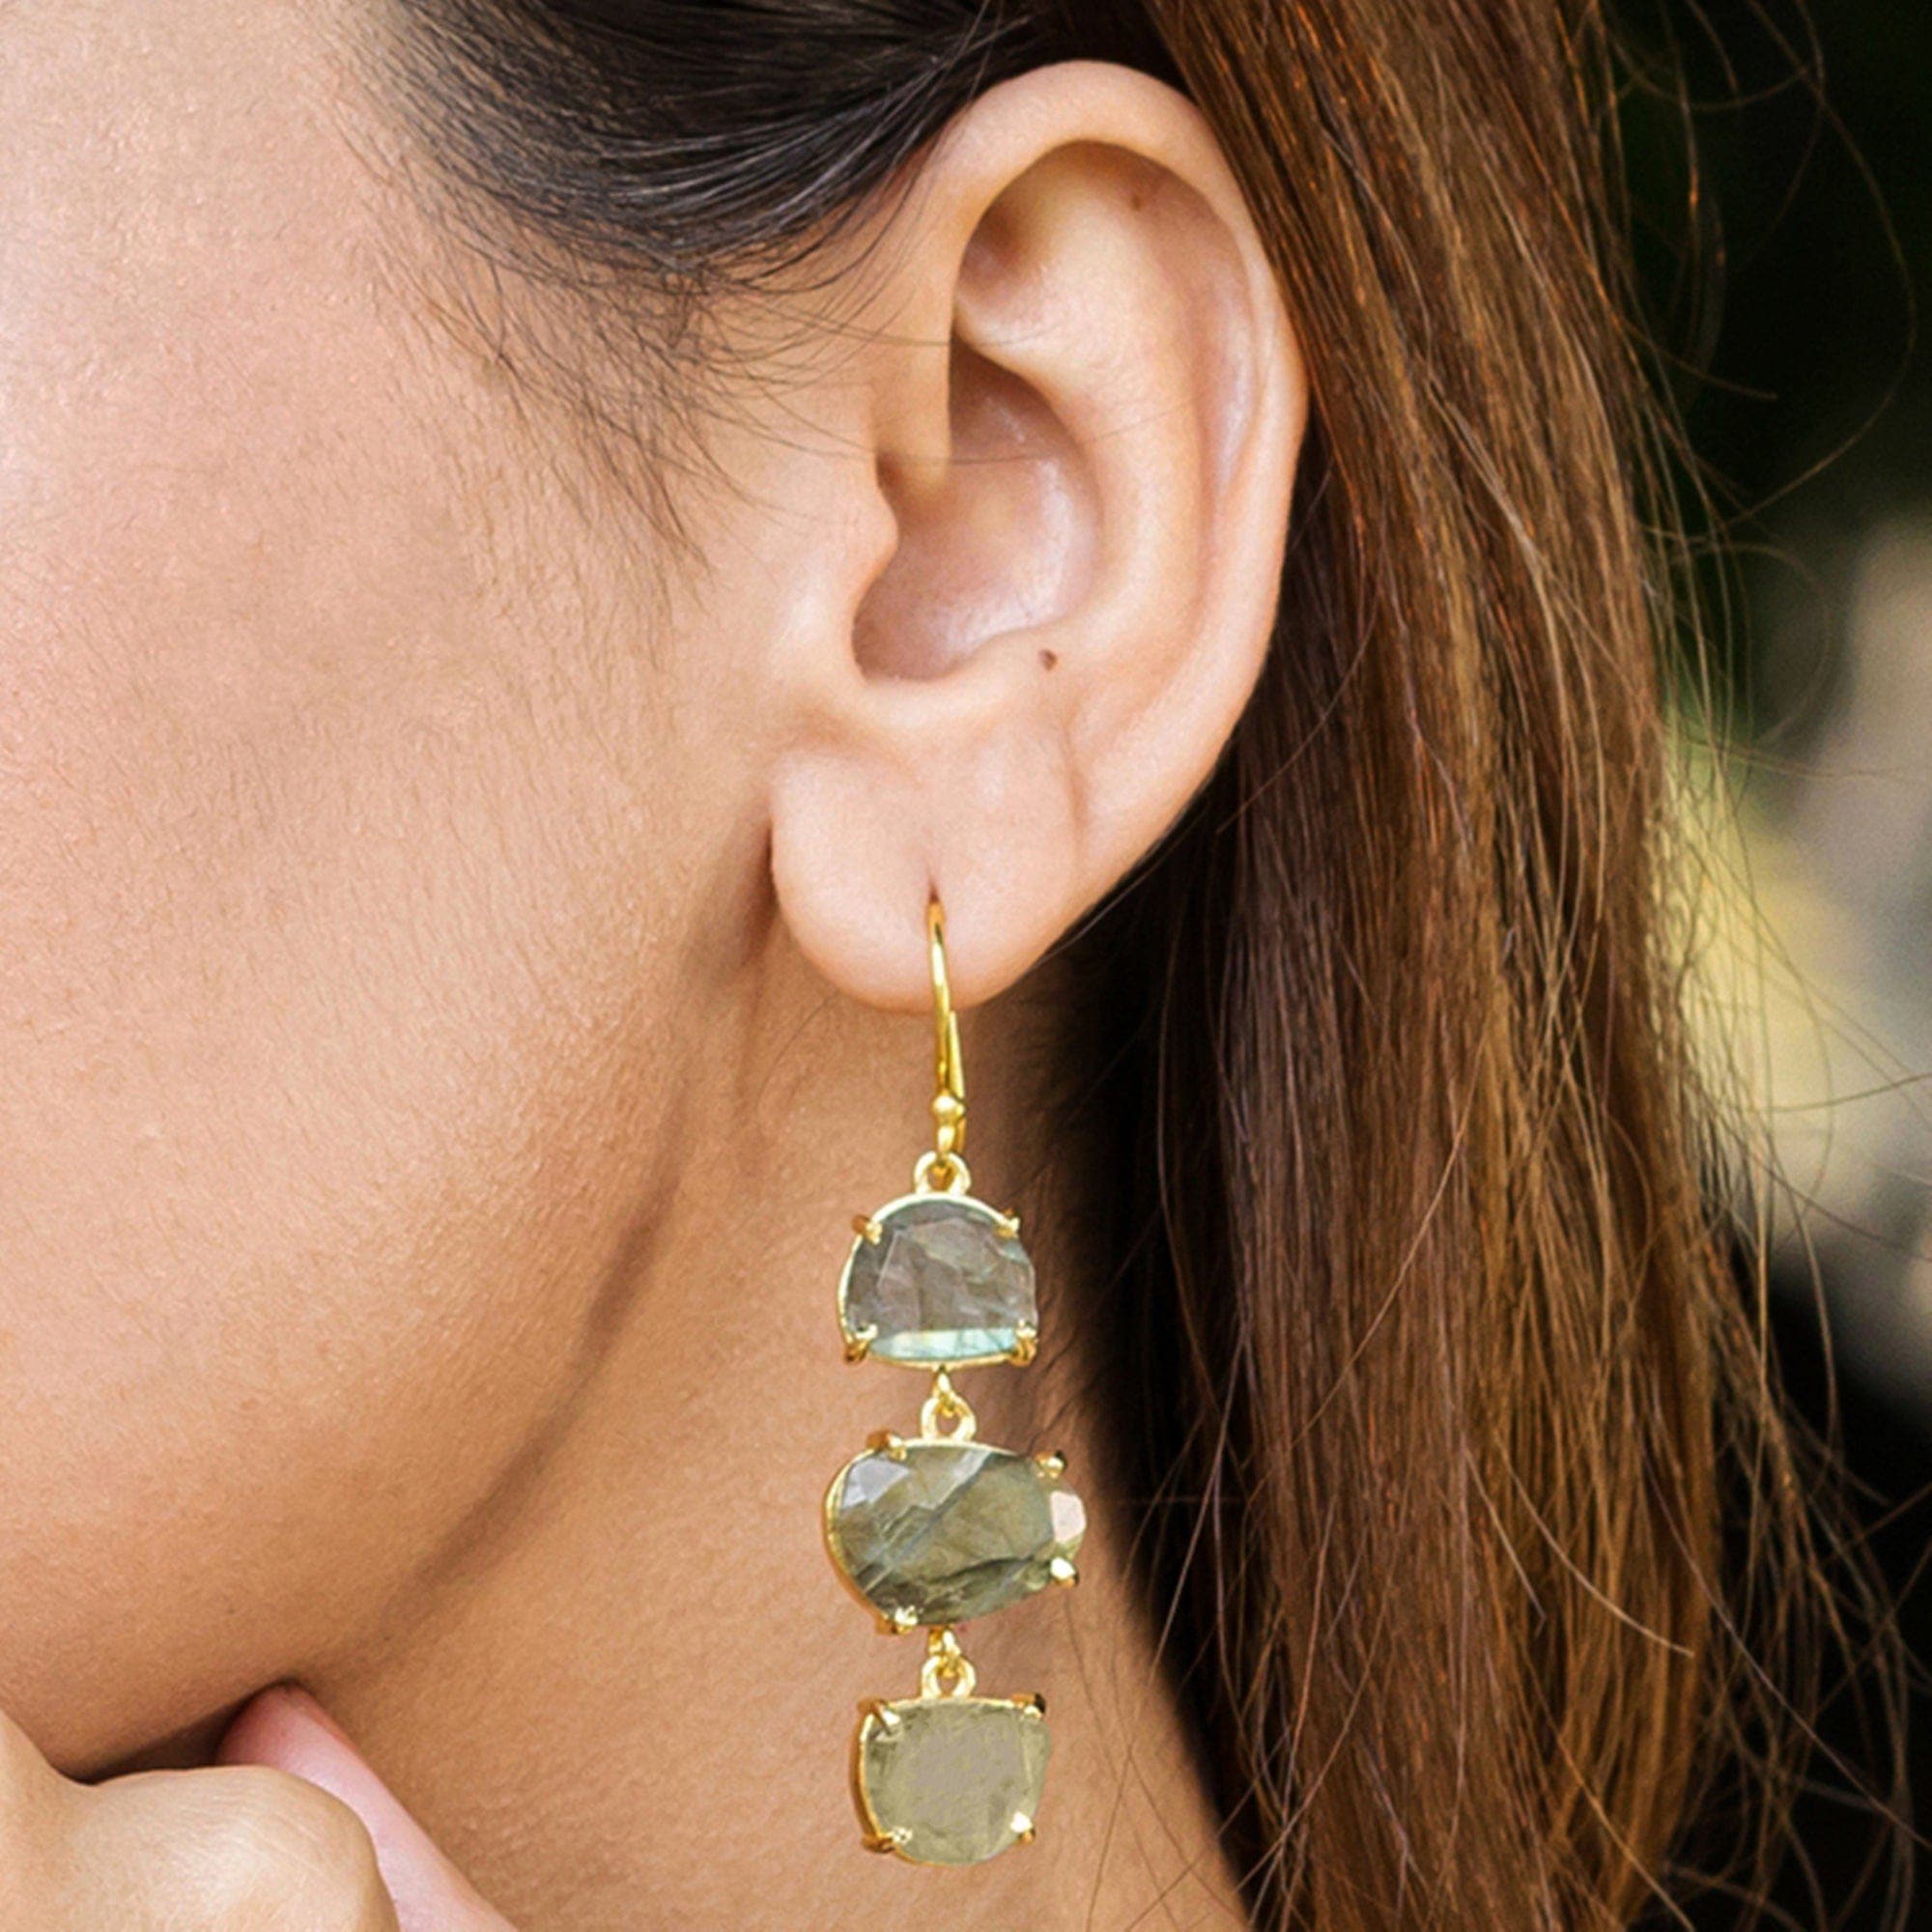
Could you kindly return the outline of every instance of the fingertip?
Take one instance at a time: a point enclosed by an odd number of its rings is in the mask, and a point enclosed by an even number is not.
[[[218,1763],[272,1767],[308,1780],[349,1806],[367,1828],[404,1932],[506,1932],[503,1920],[485,1904],[360,1754],[344,1730],[310,1693],[296,1685],[278,1685],[257,1694],[232,1723],[217,1751]]]
[[[225,1764],[270,1764],[284,1769],[297,1769],[285,1760],[289,1754],[301,1754],[323,1742],[354,1755],[354,1747],[342,1730],[313,1696],[296,1685],[276,1685],[256,1694],[230,1724],[216,1751],[216,1761]]]

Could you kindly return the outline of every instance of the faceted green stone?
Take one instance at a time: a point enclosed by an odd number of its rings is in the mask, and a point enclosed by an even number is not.
[[[1055,1564],[1069,1566],[1087,1528],[1081,1499],[1060,1480],[1057,1465],[977,1442],[911,1440],[891,1449],[867,1450],[834,1478],[827,1499],[827,1534],[835,1560],[882,1617],[909,1624],[947,1625],[981,1616],[1025,1599],[1055,1580]]]
[[[857,1740],[856,1783],[861,1821],[872,1840],[918,1863],[954,1866],[976,1864],[995,1856],[1034,1831],[1049,1754],[1048,1728],[1037,1704],[1000,1699],[941,1696],[872,1705],[862,1719]]]
[[[1000,1360],[1011,1354],[1037,1322],[1035,1268],[1023,1245],[1004,1229],[998,1212],[971,1197],[937,1194],[910,1196],[879,1211],[877,1241],[862,1235],[854,1246],[840,1290],[841,1318],[848,1341],[865,1337],[871,1354],[891,1361],[932,1367]]]

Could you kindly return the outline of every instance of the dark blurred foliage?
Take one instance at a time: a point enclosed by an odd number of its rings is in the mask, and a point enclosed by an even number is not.
[[[1918,343],[1917,306],[1932,280],[1932,0],[1724,0],[1695,9],[1677,0],[1631,0],[1624,18],[1634,60],[1623,121],[1641,283],[1711,508],[1696,524],[1721,724],[1745,740],[1751,785],[1791,785],[1844,676],[1850,579],[1861,544],[1886,524],[1932,517],[1932,358]],[[1792,1279],[1778,1301],[1776,1341],[1796,1408],[1842,1450],[1851,1527],[1885,1574],[1917,1673],[1932,1654],[1932,1596],[1918,1578],[1932,1542],[1932,1418],[1826,1349],[1810,1283]],[[1882,1876],[1860,1878],[1883,1826],[1848,1790],[1837,1753],[1884,1790],[1891,1771],[1855,1694],[1829,1706],[1813,1790],[1800,1803],[1797,1854],[1782,1877],[1774,1924],[1932,1927],[1932,1859],[1917,1858],[1921,1896],[1903,1909]],[[1915,1690],[1910,1733],[1911,1777],[1922,1815],[1932,1814],[1932,1701]],[[1698,1926],[1735,1923],[1736,1901],[1709,1900],[1692,1909]]]
[[[1912,1682],[1905,1730],[1906,1779],[1918,1815],[1889,1823],[1879,1814],[1879,1800],[1893,1801],[1890,1753],[1866,1686],[1847,1685],[1834,1690],[1820,1725],[1819,1752],[1795,1819],[1796,1847],[1781,1874],[1776,1903],[1797,1926],[1838,1925],[1850,1932],[1893,1932],[1932,1925],[1932,1858],[1913,1842],[1932,1808],[1932,1700],[1922,1680],[1926,1659],[1932,1659],[1932,1599],[1921,1577],[1932,1530],[1932,1435],[1889,1397],[1858,1380],[1820,1347],[1820,1325],[1808,1286],[1791,1282],[1777,1308],[1775,1342],[1792,1405],[1807,1427],[1832,1437],[1847,1474],[1842,1512],[1881,1575],[1899,1616]],[[1735,1908],[1702,1910],[1695,1922],[1715,1928],[1735,1922]],[[1914,1895],[1900,1897],[1900,1878],[1911,1880]]]
[[[1706,594],[1718,614],[1711,640],[1737,728],[1764,744],[1802,735],[1829,704],[1842,645],[1843,573],[1863,533],[1900,512],[1932,510],[1932,361],[1917,339],[1932,243],[1932,0],[1629,0],[1624,15],[1634,70],[1623,121],[1640,277],[1657,341],[1697,458],[1731,567],[1707,574]]]

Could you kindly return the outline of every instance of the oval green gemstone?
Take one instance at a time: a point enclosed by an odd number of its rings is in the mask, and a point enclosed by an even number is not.
[[[862,1719],[855,1746],[855,1796],[868,1843],[921,1864],[957,1866],[980,1863],[1033,1833],[1050,1748],[1046,1723],[1037,1701],[942,1696],[872,1704]]]
[[[827,1537],[837,1564],[882,1618],[905,1625],[948,1625],[981,1616],[1023,1600],[1058,1579],[1071,1580],[1071,1561],[1084,1536],[1087,1519],[1079,1497],[1061,1479],[1057,1463],[975,1442],[912,1440],[891,1448],[868,1450],[851,1461],[834,1480],[827,1497]]]
[[[840,1320],[848,1344],[863,1341],[872,1357],[923,1367],[960,1366],[1000,1361],[1014,1356],[1037,1330],[1037,1290],[1033,1261],[998,1211],[967,1195],[927,1194],[905,1197],[879,1210],[874,1219],[878,1238],[863,1236],[855,1242],[839,1290]]]

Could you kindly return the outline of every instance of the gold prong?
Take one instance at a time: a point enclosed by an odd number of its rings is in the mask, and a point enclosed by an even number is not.
[[[867,1851],[879,1854],[891,1854],[898,1850],[898,1840],[893,1833],[867,1833],[863,1835],[863,1844]]]
[[[1066,1461],[1065,1455],[1059,1452],[1043,1452],[1036,1457],[1036,1463],[1041,1472],[1051,1478],[1058,1478],[1065,1474]]]
[[[882,1613],[878,1620],[881,1633],[891,1635],[904,1635],[919,1628],[920,1620],[917,1611],[908,1605],[901,1605],[888,1613]]]
[[[1032,1324],[1020,1323],[1015,1325],[1014,1333],[1015,1341],[1008,1358],[1015,1365],[1027,1365],[1035,1359],[1037,1352],[1037,1331]]]
[[[860,1699],[858,1707],[862,1719],[870,1719],[877,1722],[881,1728],[891,1731],[896,1729],[903,1721],[898,1713],[892,1709],[888,1701],[874,1696]]]
[[[1025,1715],[1043,1719],[1046,1713],[1046,1701],[1042,1692],[1019,1693],[1012,1696],[1010,1700]]]
[[[1033,1843],[1037,1835],[1037,1830],[1034,1822],[1030,1815],[1017,1809],[1012,1815],[1009,1826],[1015,1835],[1016,1843]]]
[[[1055,1556],[1049,1564],[1049,1576],[1054,1584],[1070,1588],[1078,1582],[1078,1571],[1073,1562],[1065,1556]]]
[[[868,1355],[871,1344],[876,1339],[877,1329],[873,1324],[868,1325],[848,1335],[845,1341],[844,1353],[847,1363],[856,1363],[865,1360]]]
[[[1009,1239],[1016,1239],[1020,1232],[1020,1220],[1017,1213],[1007,1211],[996,1211],[994,1216],[995,1222],[1002,1236]]]
[[[871,1215],[861,1213],[854,1216],[851,1223],[854,1233],[871,1244],[877,1245],[883,1237],[883,1228],[881,1223]]]
[[[882,1429],[871,1433],[867,1439],[867,1449],[886,1454],[896,1460],[904,1461],[905,1447],[903,1439],[892,1431]]]

